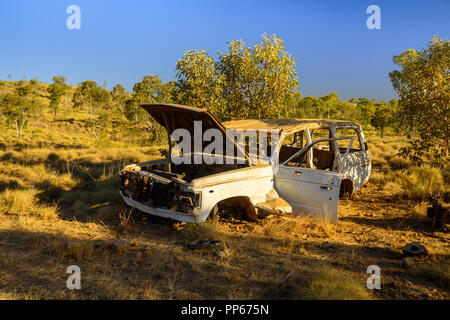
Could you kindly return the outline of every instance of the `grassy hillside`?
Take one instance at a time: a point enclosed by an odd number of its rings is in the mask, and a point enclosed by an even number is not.
[[[89,116],[86,110],[80,110],[73,107],[72,98],[77,86],[70,86],[67,94],[62,97],[56,117],[48,107],[49,103],[47,89],[49,85],[45,83],[37,82],[37,99],[41,101],[43,108],[27,122],[23,131],[23,137],[19,139],[15,138],[16,134],[14,124],[6,122],[5,118],[0,115],[0,125],[3,131],[0,137],[0,148],[43,148],[48,147],[54,149],[75,149],[95,147],[113,147],[148,146],[152,145],[152,134],[138,125],[130,123],[122,112],[113,108],[107,111],[110,124],[103,129],[101,141],[97,142],[92,135],[89,122]],[[16,81],[0,81],[0,96],[11,92],[22,83]]]
[[[424,213],[426,205],[423,201],[428,193],[449,190],[441,174],[434,169],[413,167],[411,163],[394,155],[407,141],[406,137],[390,136],[383,139],[369,134],[368,142],[373,161],[373,173],[368,185],[352,198],[340,200],[339,225],[331,225],[322,221],[272,216],[255,223],[238,218],[224,218],[218,222],[193,225],[180,229],[164,220],[152,218],[126,207],[118,194],[120,169],[126,164],[158,158],[162,147],[148,143],[146,133],[123,122],[115,128],[108,128],[108,139],[98,145],[85,125],[87,117],[82,111],[73,110],[67,105],[62,108],[56,119],[46,110],[26,127],[22,139],[16,139],[13,126],[0,131],[0,299],[229,299],[267,298],[298,299],[449,299],[449,236],[447,232],[434,229]],[[424,244],[430,253],[428,257],[418,261],[412,270],[403,268],[401,250],[406,243],[415,241]],[[226,244],[225,256],[218,257],[209,252],[186,250],[186,244],[199,240],[220,239]],[[371,291],[366,288],[366,268],[373,264],[380,266],[382,273],[382,290]],[[82,290],[66,289],[66,268],[73,264],[80,266],[82,273]],[[123,252],[117,252],[109,247],[115,240],[127,240],[131,246]],[[0,90],[12,89],[7,83]]]

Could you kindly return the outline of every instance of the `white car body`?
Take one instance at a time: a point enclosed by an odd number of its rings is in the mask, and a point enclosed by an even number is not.
[[[280,214],[311,215],[324,217],[331,222],[337,222],[338,202],[341,189],[351,194],[359,190],[369,178],[371,169],[370,158],[364,136],[360,126],[353,122],[341,121],[288,119],[284,120],[244,120],[221,123],[208,112],[201,109],[186,106],[163,104],[142,105],[159,123],[165,126],[170,136],[176,127],[184,126],[191,131],[190,121],[201,120],[208,124],[207,128],[230,129],[279,130],[280,136],[279,144],[272,146],[272,154],[267,161],[255,162],[247,161],[245,165],[238,165],[230,168],[223,166],[211,167],[207,165],[175,166],[170,158],[157,160],[126,166],[122,172],[121,194],[127,205],[153,215],[191,223],[200,223],[205,221],[219,204],[229,204],[244,207],[249,217],[256,219],[261,212],[268,212]],[[314,140],[314,132],[324,129],[329,136]],[[352,136],[337,136],[337,132],[355,131]],[[291,136],[294,142],[289,146],[283,143]],[[345,141],[349,145],[345,148],[340,144]],[[191,178],[185,179],[180,177],[188,176],[192,170]],[[355,141],[359,147],[353,148]],[[180,125],[181,117],[184,122]]]

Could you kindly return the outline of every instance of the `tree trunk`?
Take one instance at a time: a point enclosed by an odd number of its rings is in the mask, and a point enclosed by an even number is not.
[[[19,132],[19,138],[23,137],[22,136],[22,131],[27,118],[25,117],[22,121]]]
[[[19,138],[19,133],[18,122],[19,121],[15,120],[16,135],[17,138]]]
[[[91,128],[93,132],[94,137],[98,143],[99,139],[97,133],[96,133],[93,121],[93,109],[91,103],[90,106],[90,114],[89,112],[90,118]]]

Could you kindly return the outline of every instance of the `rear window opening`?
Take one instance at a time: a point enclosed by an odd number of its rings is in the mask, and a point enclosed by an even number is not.
[[[350,128],[337,128],[335,132],[336,132],[336,137],[344,137],[353,136],[354,138],[353,142],[349,151],[349,152],[353,152],[362,151],[362,147],[359,135],[356,129]],[[338,145],[340,153],[343,154],[345,153],[348,146],[348,140],[337,140]]]
[[[331,171],[334,163],[334,146],[332,141],[323,141],[317,143],[311,147],[290,160],[284,165],[296,167],[310,168],[320,170]],[[282,144],[279,157],[280,163],[283,163],[307,145],[306,133],[304,130],[292,134],[285,137]],[[323,128],[321,129],[311,130],[312,141],[323,139],[331,138],[331,131],[327,128]],[[312,151],[312,162],[308,161],[308,156]]]

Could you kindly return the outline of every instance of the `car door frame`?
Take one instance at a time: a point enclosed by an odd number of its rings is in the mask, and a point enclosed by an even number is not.
[[[278,161],[279,151],[286,134],[283,132],[276,152],[273,155],[272,161],[274,169],[274,186],[280,196],[292,206],[294,215],[310,215],[322,217],[333,223],[337,223],[337,215],[339,195],[339,190],[342,177],[342,169],[345,164],[345,160],[349,150],[353,142],[354,137],[336,137],[320,139],[311,142],[294,154],[281,164]],[[309,157],[310,151],[315,144],[325,141],[334,141],[350,139],[349,145],[337,171],[326,171],[317,169],[289,166],[285,165],[292,159],[306,151],[308,153],[306,157]],[[308,128],[306,128],[307,136],[311,136]],[[305,158],[305,161],[310,160]]]
[[[331,130],[333,136],[337,138],[336,130],[343,129],[350,129],[355,131],[360,144],[361,150],[351,152],[351,148],[346,154],[345,157],[346,161],[342,164],[343,155],[340,151],[337,141],[334,142],[335,146],[337,160],[341,163],[341,171],[343,174],[342,180],[346,179],[352,182],[352,188],[351,192],[353,193],[359,190],[362,186],[369,179],[371,171],[371,161],[364,135],[360,126],[353,125],[351,126],[334,126]]]

